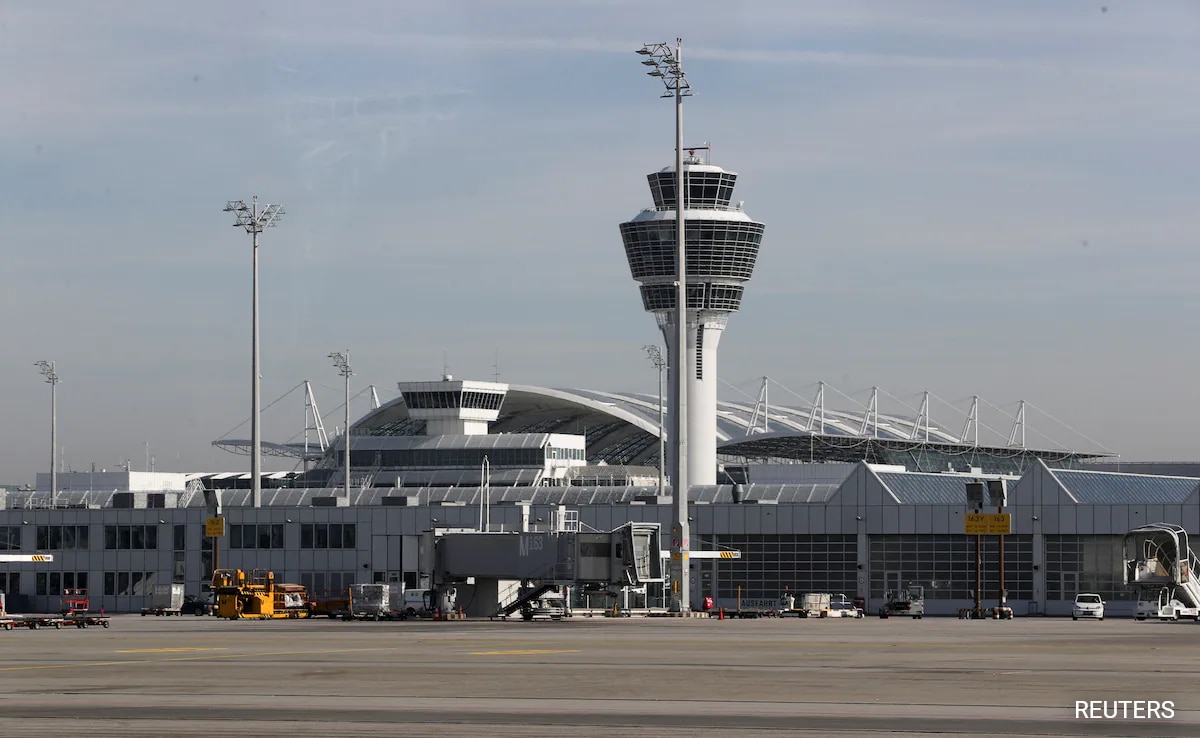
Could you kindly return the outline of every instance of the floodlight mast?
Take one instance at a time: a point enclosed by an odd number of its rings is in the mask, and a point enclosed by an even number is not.
[[[57,493],[57,469],[58,465],[57,456],[56,405],[56,385],[60,381],[55,369],[55,362],[51,361],[40,360],[34,364],[39,367],[41,374],[45,377],[45,381],[51,385],[51,422],[50,426],[51,438],[51,466],[50,470],[51,508],[56,507]]]
[[[351,467],[350,450],[350,377],[354,375],[348,360],[350,353],[347,349],[345,352],[333,352],[328,355],[333,361],[334,366],[339,370],[339,374],[345,379],[345,423],[343,436],[344,452],[344,492],[348,504],[350,497],[350,471]]]
[[[252,235],[252,358],[251,461],[252,506],[256,508],[261,506],[260,368],[258,274],[258,236],[265,228],[274,227],[285,213],[282,205],[260,204],[255,195],[249,205],[244,200],[228,201],[224,211],[235,213],[234,227],[240,227]]]
[[[658,493],[660,497],[664,494],[665,486],[665,441],[663,372],[667,368],[667,364],[658,345],[645,345],[643,348],[651,362],[658,370],[657,380],[658,402],[658,432],[659,438],[658,465],[659,469],[658,488]]]
[[[675,382],[675,394],[672,412],[672,440],[674,451],[671,463],[671,477],[673,486],[670,573],[672,583],[668,609],[673,612],[686,612],[690,610],[690,526],[688,521],[687,428],[687,282],[685,240],[685,219],[686,193],[683,163],[683,98],[692,94],[682,68],[681,38],[677,38],[674,47],[664,43],[644,45],[637,53],[646,57],[642,64],[653,68],[647,75],[662,79],[666,91],[661,97],[675,99],[675,143],[676,277],[675,336],[674,345],[670,346],[669,376],[673,375]]]

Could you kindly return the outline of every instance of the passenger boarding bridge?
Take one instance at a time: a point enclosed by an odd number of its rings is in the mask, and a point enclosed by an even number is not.
[[[465,615],[479,617],[509,616],[523,605],[569,585],[598,590],[613,587],[641,587],[649,583],[663,583],[662,562],[658,523],[629,522],[609,532],[581,531],[577,511],[559,508],[548,531],[525,530],[509,532],[494,532],[474,530],[436,530],[425,533],[421,545],[422,573],[429,576],[437,609],[462,610]]]

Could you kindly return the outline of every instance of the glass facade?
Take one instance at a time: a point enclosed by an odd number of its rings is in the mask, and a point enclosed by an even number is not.
[[[746,280],[751,278],[764,231],[764,224],[751,221],[688,220],[685,225],[688,279],[724,278]],[[671,278],[676,272],[675,223],[670,221],[634,221],[620,224],[620,229],[633,279],[639,280],[649,278]]]
[[[733,311],[740,309],[740,304],[744,291],[744,286],[738,285],[704,283],[702,284],[689,284],[687,292],[687,301],[689,309],[698,309]],[[676,303],[676,288],[669,284],[654,284],[640,286],[644,309],[648,311],[674,310]]]
[[[412,391],[403,393],[404,402],[408,407],[416,409],[456,409],[461,408],[491,410],[497,410],[501,407],[504,397],[504,393],[473,391],[448,391]]]
[[[1083,592],[1100,594],[1104,600],[1115,600],[1136,599],[1136,592],[1124,585],[1122,541],[1123,536],[1105,535],[1091,536],[1069,535],[1046,535],[1045,542],[1046,600],[1073,600],[1076,594]]]
[[[869,543],[870,579],[870,597],[883,598],[887,590],[894,590],[913,584],[924,586],[926,599],[973,599],[976,586],[976,537],[963,535],[884,535],[871,537]],[[1032,536],[1024,535],[1004,536],[1005,585],[1010,600],[1033,599],[1033,557]],[[984,601],[997,599],[999,587],[999,544],[997,536],[983,536],[982,541],[982,584]]]
[[[686,208],[728,209],[733,191],[738,175],[728,172],[689,171],[685,166],[684,172],[687,191]],[[656,210],[673,210],[676,206],[676,184],[677,176],[675,171],[649,173],[647,177]]]
[[[758,535],[723,535],[714,537],[716,546],[741,550],[742,559],[718,560],[716,587],[717,597],[736,598],[740,595],[743,601],[748,600],[777,602],[783,591],[845,593],[852,597],[856,589],[856,566],[857,558],[856,535],[813,535],[807,536],[762,534]]]

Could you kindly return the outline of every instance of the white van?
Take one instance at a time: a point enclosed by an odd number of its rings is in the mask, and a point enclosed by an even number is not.
[[[430,615],[432,591],[427,589],[404,589],[400,606],[394,606],[393,609],[403,613],[407,617],[424,617]]]

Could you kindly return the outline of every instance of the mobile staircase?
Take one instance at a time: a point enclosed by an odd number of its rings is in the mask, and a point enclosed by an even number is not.
[[[1197,580],[1197,573],[1200,562],[1195,552],[1190,549],[1187,532],[1180,526],[1167,523],[1154,523],[1134,528],[1125,535],[1123,542],[1124,576],[1125,584],[1138,590],[1138,602],[1135,618],[1141,620],[1148,618],[1177,620],[1181,617],[1191,617],[1200,621],[1200,584]]]

